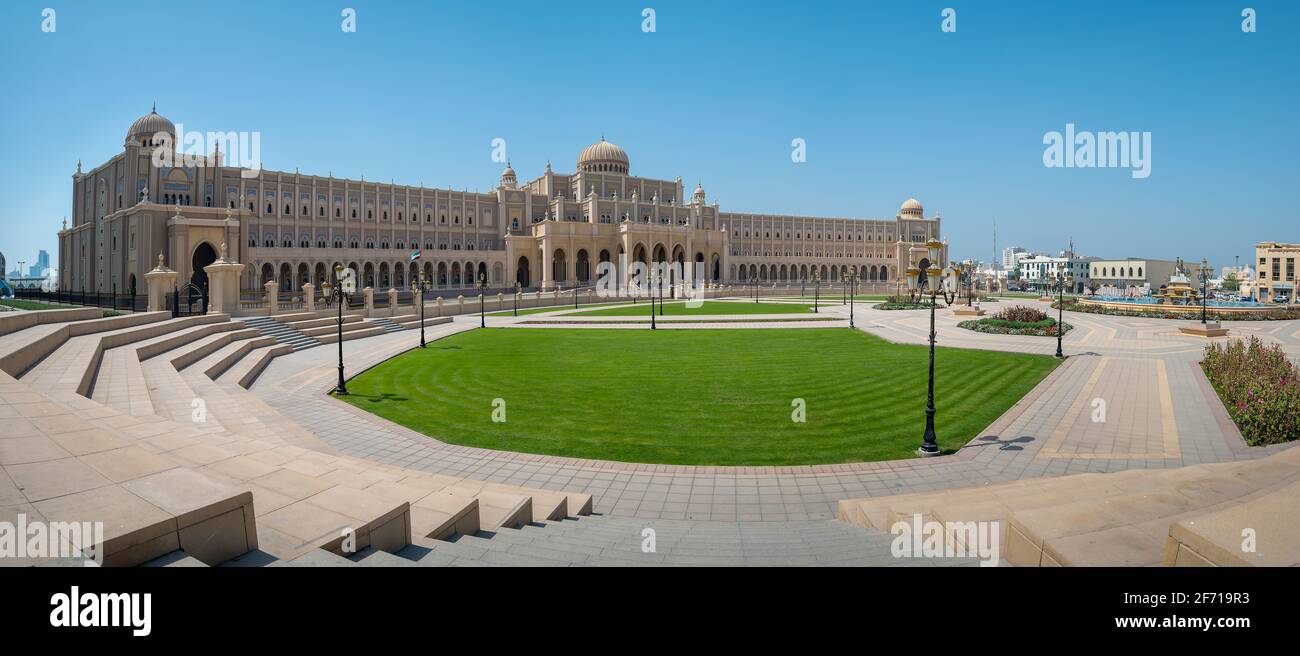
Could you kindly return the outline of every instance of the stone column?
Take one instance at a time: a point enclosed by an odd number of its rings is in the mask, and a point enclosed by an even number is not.
[[[504,301],[504,294],[500,292],[497,295],[497,310],[503,309]]]
[[[457,314],[464,314],[464,295],[458,295],[456,301],[457,299]]]
[[[362,289],[364,300],[364,316],[368,318],[374,316],[374,289],[368,286]]]
[[[314,299],[315,286],[309,282],[302,286],[303,298],[303,308],[305,312],[315,312],[315,297]]]
[[[246,265],[227,259],[226,254],[226,245],[222,244],[220,249],[219,258],[213,264],[203,267],[209,278],[209,314],[229,314],[235,317],[240,311],[239,302],[240,276]]]
[[[158,266],[144,275],[148,293],[148,305],[147,310],[151,312],[165,310],[167,306],[167,295],[170,294],[178,276],[177,272],[167,268],[163,262],[163,256],[160,252],[158,260]]]
[[[390,316],[394,317],[398,316],[398,291],[394,288],[390,288],[387,293],[389,302]]]
[[[263,286],[266,292],[266,297],[268,308],[268,315],[273,316],[278,313],[278,282],[274,280],[268,280]]]
[[[438,296],[435,301],[437,310],[437,316],[443,316],[443,311],[444,301],[443,297]]]

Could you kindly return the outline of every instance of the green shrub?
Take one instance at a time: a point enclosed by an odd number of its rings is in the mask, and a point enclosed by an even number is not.
[[[1225,343],[1213,343],[1206,346],[1201,366],[1247,443],[1254,446],[1283,443],[1300,438],[1300,383],[1296,379],[1300,373],[1279,344],[1266,344],[1255,335],[1246,340],[1235,340]]]

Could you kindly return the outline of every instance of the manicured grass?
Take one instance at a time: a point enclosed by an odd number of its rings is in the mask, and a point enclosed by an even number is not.
[[[682,301],[665,301],[662,315],[687,316],[748,314],[812,314],[812,306],[795,303],[759,303],[739,301],[705,301],[698,307],[687,307]],[[594,310],[571,312],[563,316],[633,316],[642,315],[649,319],[649,298],[634,305]]]
[[[520,308],[517,315],[522,316],[547,312],[570,310],[574,309],[572,304],[567,305],[563,305],[539,307]],[[591,308],[622,304],[621,300],[620,302],[580,304],[578,308]],[[487,312],[487,316],[513,316],[515,311],[511,310]]]
[[[60,309],[65,309],[75,307],[68,305],[47,303],[43,302],[18,299],[5,299],[0,301],[0,305],[2,305],[22,310],[37,310]]]
[[[798,465],[912,458],[923,434],[927,376],[927,347],[893,344],[863,332],[837,328],[707,330],[523,329],[491,328],[453,335],[385,362],[351,380],[345,401],[445,442],[493,449],[632,462],[708,465]],[[1053,357],[941,348],[936,351],[937,432],[942,450],[953,451],[974,437],[1058,365]],[[792,401],[805,401],[806,423],[792,422]],[[494,399],[505,401],[506,423],[493,423]]]

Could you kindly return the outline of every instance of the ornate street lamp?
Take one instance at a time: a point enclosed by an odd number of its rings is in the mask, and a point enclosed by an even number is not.
[[[926,277],[926,288],[920,288],[920,269],[910,266],[907,271],[907,280],[909,295],[930,295],[929,371],[928,376],[928,393],[926,409],[926,424],[922,443],[917,452],[920,457],[936,456],[940,454],[934,424],[935,409],[934,400],[934,360],[936,336],[935,321],[935,309],[937,296],[943,295],[946,304],[950,304],[955,296],[949,294],[949,290],[941,287],[943,272],[936,265],[941,255],[942,243],[932,239],[926,243],[929,254],[930,268],[924,272]]]
[[[426,344],[425,333],[425,293],[429,290],[431,281],[423,273],[419,273],[416,281],[416,288],[420,310],[420,348],[425,348]]]
[[[854,302],[856,294],[856,285],[858,280],[859,274],[856,268],[850,272],[849,284],[850,286],[849,296],[850,316],[850,328],[855,328],[854,317]]]
[[[814,312],[819,314],[819,299],[820,279],[820,275],[819,271],[814,271],[813,277],[815,292]]]
[[[1058,340],[1055,356],[1058,358],[1063,358],[1063,352],[1062,348],[1063,338],[1063,292],[1068,283],[1073,290],[1073,275],[1066,273],[1062,266],[1058,266],[1058,270],[1055,278],[1058,291],[1058,322],[1057,326]]]
[[[485,274],[479,274],[478,285],[477,285],[480,291],[480,318],[481,320],[480,327],[485,329],[485,294],[488,282]]]
[[[1207,260],[1203,258],[1199,276],[1202,284],[1201,299],[1202,311],[1201,324],[1207,324],[1207,309],[1208,281],[1214,272],[1210,267],[1209,269]]]
[[[331,298],[337,302],[338,308],[337,320],[338,366],[338,381],[334,393],[341,395],[348,394],[345,381],[343,351],[343,310],[351,290],[355,285],[353,278],[356,274],[352,271],[346,281],[342,276],[345,270],[341,264],[336,264],[334,269],[336,284],[331,287],[327,281],[323,285],[326,296]]]

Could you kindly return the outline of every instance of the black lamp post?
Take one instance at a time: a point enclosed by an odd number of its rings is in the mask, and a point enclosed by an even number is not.
[[[920,457],[936,456],[940,454],[935,431],[934,419],[936,411],[934,401],[934,362],[936,335],[935,322],[936,297],[942,295],[950,305],[952,299],[949,295],[949,289],[940,289],[942,271],[932,264],[926,272],[926,287],[921,290],[919,277],[922,272],[917,267],[909,267],[907,271],[907,283],[909,294],[930,295],[930,311],[928,390],[926,410],[926,424],[922,443],[917,452]],[[933,239],[927,242],[927,247],[931,263],[937,263],[941,255],[942,243]]]
[[[858,271],[855,269],[850,272],[849,285],[850,326],[850,328],[855,328],[854,306],[854,302],[856,294],[856,284],[859,276]]]
[[[1201,324],[1207,324],[1207,309],[1208,281],[1213,272],[1208,266],[1208,261],[1203,257],[1200,275],[1202,286],[1201,300],[1202,310]]]
[[[478,285],[480,292],[480,327],[485,329],[485,294],[488,282],[485,274],[479,274]]]
[[[814,312],[819,314],[819,301],[820,279],[819,271],[814,271],[813,277],[815,292]]]
[[[1055,355],[1058,358],[1063,358],[1063,352],[1062,348],[1063,340],[1063,292],[1067,284],[1072,285],[1073,280],[1072,276],[1065,273],[1063,269],[1058,268],[1056,279],[1056,283],[1058,288],[1058,317],[1057,332],[1058,334],[1057,347]]]
[[[514,291],[513,314],[516,318],[518,315],[518,307],[519,297],[521,293],[521,284],[516,280]]]
[[[425,348],[426,344],[425,331],[425,294],[428,290],[430,285],[430,281],[425,275],[420,273],[416,281],[416,288],[420,310],[420,348]]]
[[[338,381],[334,392],[339,395],[344,395],[348,394],[345,381],[343,351],[343,308],[347,303],[348,293],[347,289],[349,285],[355,285],[353,278],[356,274],[350,271],[347,280],[343,276],[345,269],[340,265],[336,265],[334,269],[336,281],[332,291],[332,299],[337,303],[338,308],[337,319],[338,368]],[[325,283],[327,296],[331,296],[331,291],[328,287],[330,283]]]

